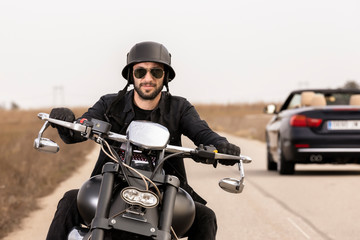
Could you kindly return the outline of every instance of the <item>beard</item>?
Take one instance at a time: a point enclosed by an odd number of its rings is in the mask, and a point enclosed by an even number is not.
[[[134,88],[135,90],[142,99],[147,100],[151,100],[155,99],[156,96],[162,91],[163,85],[162,83],[160,86],[156,87],[156,84],[151,84],[151,86],[155,87],[154,90],[155,91],[149,92],[143,91],[141,90],[141,86],[145,84],[142,84],[138,85],[138,86],[134,84]]]

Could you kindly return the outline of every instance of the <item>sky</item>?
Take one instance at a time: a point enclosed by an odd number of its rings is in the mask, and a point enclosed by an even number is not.
[[[347,81],[360,81],[360,1],[356,0],[224,0],[220,1],[206,0],[189,1],[153,0],[122,1],[66,0],[59,1],[45,0],[0,0],[0,107],[14,102],[24,109],[60,106],[91,106],[104,94],[117,92],[125,86],[126,82],[121,75],[122,68],[126,65],[126,55],[134,44],[144,41],[155,41],[163,44],[172,55],[172,65],[176,72],[176,78],[169,84],[171,94],[183,96],[193,103],[222,104],[283,101],[290,91],[301,88],[335,88],[343,86]]]

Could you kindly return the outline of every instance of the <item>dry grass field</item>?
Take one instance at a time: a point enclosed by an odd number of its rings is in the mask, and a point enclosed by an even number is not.
[[[48,129],[44,136],[56,141],[60,146],[61,150],[58,154],[42,153],[36,151],[33,147],[33,142],[44,122],[37,118],[37,112],[49,112],[49,110],[44,109],[35,111],[23,111],[19,110],[15,111],[0,111],[0,187],[0,238],[4,237],[6,233],[12,230],[17,223],[32,210],[37,209],[36,199],[50,193],[57,185],[61,181],[69,176],[76,167],[81,164],[84,159],[83,155],[93,143],[89,142],[81,143],[75,148],[64,144],[59,138],[55,129]],[[73,112],[84,112],[80,108]]]
[[[263,110],[266,104],[266,103],[258,102],[260,103],[246,104],[215,105],[197,105],[195,106],[201,117],[206,120],[211,128],[216,131],[230,133],[237,136],[242,137],[265,141],[265,126],[270,119],[272,115],[267,115],[263,113]]]
[[[18,110],[10,111],[0,110],[0,207],[0,239],[4,237],[7,233],[13,230],[17,223],[31,211],[37,208],[36,199],[52,192],[59,182],[67,178],[77,166],[81,165],[87,150],[92,148],[94,143],[88,142],[77,144],[76,147],[64,144],[59,138],[56,130],[51,128],[45,132],[45,137],[49,138],[57,142],[60,146],[61,150],[58,154],[41,153],[33,149],[33,141],[37,136],[43,122],[37,118],[37,112],[49,112],[49,109],[43,109],[28,111]],[[214,130],[218,131],[227,132],[238,136],[261,140],[264,140],[264,127],[270,116],[263,114],[262,111],[265,104],[261,103],[255,104],[221,105],[196,105],[196,108],[203,119],[205,119]],[[85,108],[74,109],[76,117],[83,113]]]

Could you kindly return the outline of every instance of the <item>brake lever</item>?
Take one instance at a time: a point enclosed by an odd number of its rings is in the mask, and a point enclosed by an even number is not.
[[[47,121],[50,123],[53,123],[57,125],[62,126],[75,131],[81,132],[82,136],[88,138],[90,137],[91,131],[92,128],[75,122],[73,123],[60,120],[52,118],[49,117],[49,114],[43,113],[39,113],[38,116],[39,119]]]

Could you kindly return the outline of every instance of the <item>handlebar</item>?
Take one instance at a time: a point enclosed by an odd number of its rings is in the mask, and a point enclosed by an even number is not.
[[[87,126],[80,123],[73,122],[73,123],[60,120],[49,117],[49,114],[45,113],[39,113],[38,116],[41,120],[47,121],[47,122],[56,124],[60,126],[65,127],[72,130],[80,132],[83,136],[89,138],[90,134],[95,132],[99,133],[98,131],[94,130],[96,126],[92,127]],[[188,156],[195,155],[197,154],[197,150],[195,149],[177,146],[171,145],[166,145],[165,151],[169,153],[183,153]],[[238,156],[231,155],[219,153],[214,153],[213,159],[216,160],[226,159],[227,160],[240,160],[244,163],[251,163],[252,159],[250,157],[242,155]],[[123,143],[128,140],[126,136],[116,133],[109,131],[100,133],[107,135],[103,138]]]
[[[74,122],[73,123],[51,118],[45,113],[39,113],[38,117],[45,122],[34,142],[34,148],[40,151],[55,153],[59,150],[59,146],[54,142],[49,139],[41,137],[51,123],[76,131],[80,132],[83,137],[90,138],[100,144],[99,138],[94,138],[91,136],[98,134],[103,139],[107,139],[123,143],[131,141],[127,136],[116,133],[110,131],[111,126],[109,123],[93,119],[90,124],[85,124]],[[240,178],[239,180],[232,178],[224,178],[219,181],[219,185],[222,189],[231,193],[241,193],[244,187],[244,180],[245,176],[243,167],[243,163],[250,163],[253,161],[250,157],[242,155],[237,156],[213,152],[201,149],[195,149],[177,146],[169,145],[164,146],[160,144],[161,145],[155,145],[156,150],[164,150],[168,153],[178,153],[185,157],[192,157],[196,156],[214,160],[232,160],[237,161],[240,174]],[[166,128],[167,134],[168,132]]]

